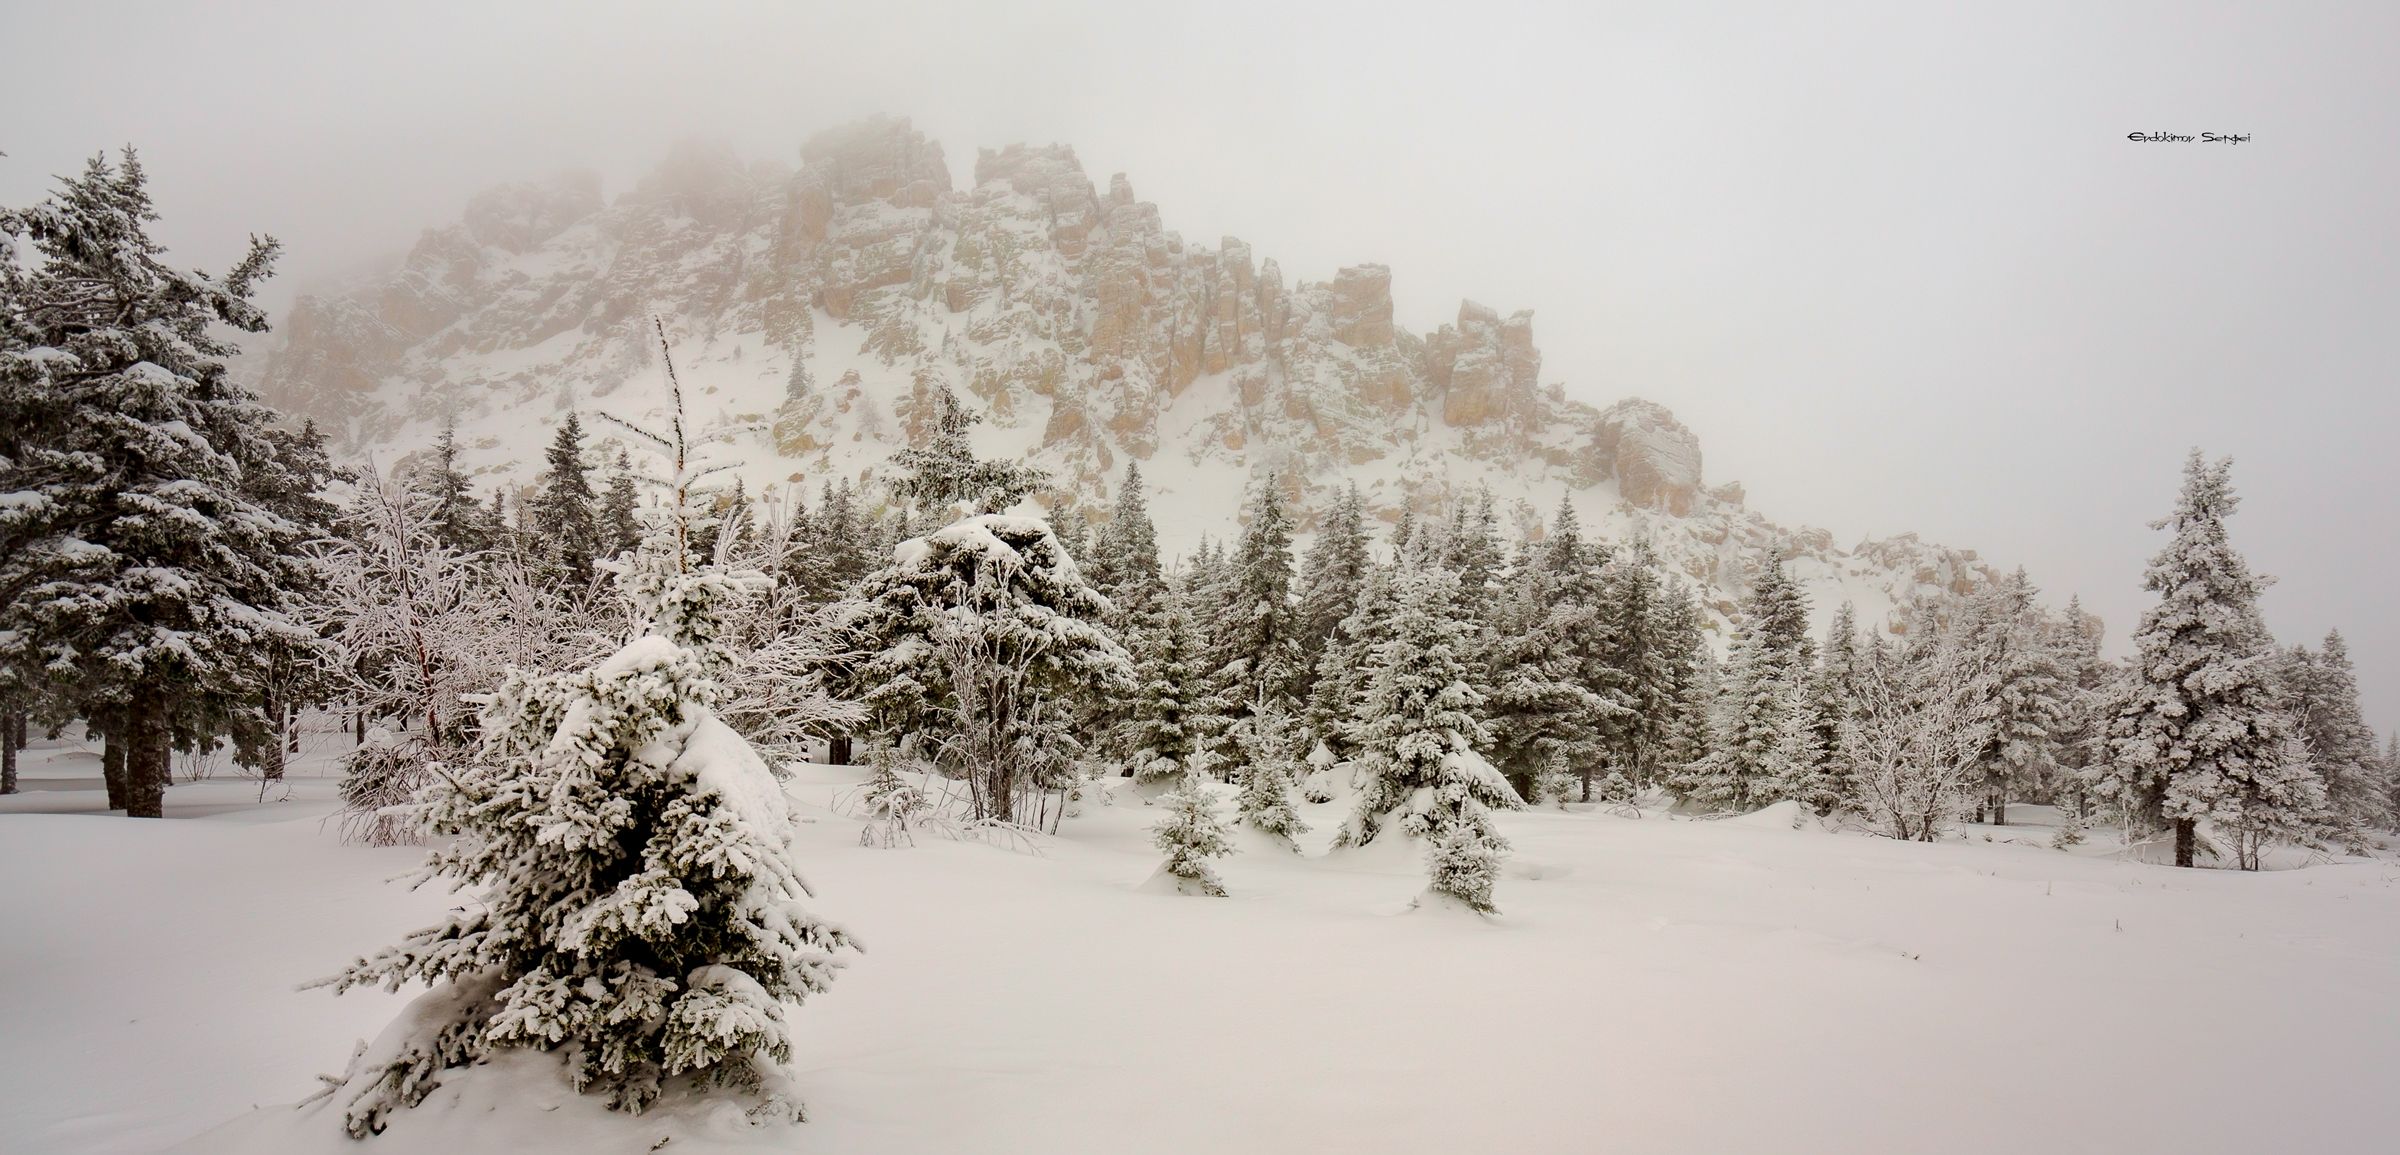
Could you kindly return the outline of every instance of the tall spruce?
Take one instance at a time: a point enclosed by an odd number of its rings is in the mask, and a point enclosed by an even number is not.
[[[577,588],[590,584],[594,560],[608,556],[598,514],[598,495],[594,492],[582,447],[583,431],[577,414],[570,410],[545,454],[546,465],[530,508],[541,538],[542,554],[549,568]]]
[[[1252,497],[1241,538],[1224,577],[1226,595],[1215,657],[1218,664],[1215,678],[1229,718],[1237,721],[1294,692],[1301,650],[1297,616],[1292,600],[1292,527],[1278,478],[1270,474]]]
[[[2323,790],[2309,767],[2277,678],[2278,653],[2255,604],[2265,585],[2230,544],[2225,522],[2237,506],[2227,458],[2211,464],[2195,449],[2187,460],[2176,510],[2152,527],[2170,531],[2172,540],[2151,560],[2144,587],[2159,595],[2159,603],[2144,613],[2133,637],[2133,678],[2128,697],[2111,726],[2112,767],[2097,785],[2102,792],[2123,799],[2130,817],[2146,828],[2172,827],[2175,866],[2195,865],[2202,820],[2236,839],[2236,863],[2255,869],[2258,847],[2306,827],[2322,808]]]
[[[1754,585],[1716,696],[1710,754],[1689,768],[1677,788],[1685,797],[1723,809],[1745,811],[1781,799],[1778,753],[1787,707],[1797,699],[1793,684],[1809,677],[1811,667],[1805,595],[1786,577],[1779,560],[1771,559]]]
[[[307,581],[295,549],[310,531],[279,514],[254,479],[285,469],[269,430],[274,415],[229,376],[225,360],[237,351],[216,327],[257,334],[268,326],[250,297],[279,252],[272,238],[254,238],[243,258],[221,277],[174,267],[149,231],[157,216],[139,158],[128,148],[116,163],[98,156],[41,205],[0,211],[0,283],[8,294],[0,336],[0,492],[12,495],[0,505],[0,667],[8,670],[6,689],[47,699],[49,716],[80,715],[125,755],[120,800],[130,816],[160,817],[173,747],[201,747],[226,734],[255,743],[274,726],[260,706],[275,664],[313,653],[318,639],[290,617],[291,593]],[[30,268],[18,265],[16,244],[28,241],[42,259]]]

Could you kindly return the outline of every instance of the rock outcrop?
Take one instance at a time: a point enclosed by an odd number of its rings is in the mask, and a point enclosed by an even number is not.
[[[1864,554],[1843,554],[1819,531],[1785,531],[1745,508],[1739,486],[1704,487],[1698,440],[1661,405],[1630,399],[1599,410],[1542,381],[1532,315],[1463,302],[1454,321],[1418,335],[1396,321],[1390,268],[1364,263],[1296,282],[1237,238],[1188,242],[1118,173],[1100,191],[1069,147],[1014,145],[977,154],[971,188],[954,188],[943,150],[904,120],[878,118],[815,136],[800,149],[800,166],[746,162],[721,146],[688,143],[612,203],[588,173],[496,188],[472,199],[458,223],[428,231],[393,273],[343,292],[301,299],[258,375],[270,401],[317,418],[353,448],[421,442],[444,416],[473,427],[497,447],[486,468],[533,467],[549,425],[564,407],[638,405],[627,385],[656,375],[651,316],[665,319],[690,393],[715,416],[770,429],[748,445],[759,483],[872,474],[926,417],[930,393],[947,384],[989,410],[983,449],[1020,455],[1051,471],[1046,503],[1102,508],[1126,461],[1142,461],[1163,501],[1190,513],[1162,530],[1173,543],[1232,516],[1242,487],[1273,473],[1313,511],[1354,481],[1380,516],[1435,509],[1480,486],[1545,513],[1565,491],[1621,533],[1636,533],[1728,607],[1766,553],[1812,559],[1850,584]],[[1883,544],[1873,563],[1895,600],[1920,582],[1921,552]],[[1954,584],[1975,570],[1935,566],[1934,585]]]

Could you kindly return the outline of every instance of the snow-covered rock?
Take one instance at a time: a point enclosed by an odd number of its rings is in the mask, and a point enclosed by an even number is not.
[[[1531,314],[1462,303],[1455,320],[1420,336],[1394,318],[1391,269],[1362,263],[1318,281],[1294,280],[1235,237],[1209,245],[1186,240],[1118,173],[1101,192],[1066,145],[981,150],[968,188],[955,188],[941,149],[904,120],[876,118],[815,136],[800,151],[801,166],[745,162],[720,146],[682,145],[634,188],[606,203],[588,173],[498,187],[471,200],[460,222],[428,231],[394,271],[296,305],[255,374],[272,402],[318,419],[352,450],[422,447],[445,416],[459,420],[468,465],[515,482],[531,479],[550,427],[567,408],[625,408],[660,376],[649,317],[665,317],[693,406],[719,421],[752,423],[745,474],[754,487],[869,475],[925,428],[945,382],[990,410],[977,450],[1041,464],[1054,480],[1040,500],[1102,516],[1127,461],[1142,461],[1169,552],[1230,529],[1243,487],[1275,473],[1308,526],[1353,479],[1386,522],[1489,485],[1526,527],[1568,495],[1612,537],[1643,536],[1724,617],[1770,552],[1789,559],[1823,611],[1848,597],[1872,623],[1925,589],[1972,585],[1989,575],[1974,557],[1900,539],[1844,552],[1822,531],[1786,528],[1747,508],[1738,484],[1705,485],[1699,440],[1662,405],[1631,398],[1600,410],[1543,381]]]

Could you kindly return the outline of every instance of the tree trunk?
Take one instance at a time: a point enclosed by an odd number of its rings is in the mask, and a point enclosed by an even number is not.
[[[1580,783],[1580,801],[1586,803],[1592,802],[1592,792],[1593,776],[1591,768],[1587,765],[1579,771]]]
[[[16,714],[12,711],[0,715],[0,796],[18,793],[18,771],[19,731]]]
[[[105,730],[102,734],[103,744],[103,772],[109,810],[126,810],[126,744],[122,733]]]
[[[356,746],[363,746],[366,739],[366,711],[363,704],[354,712],[354,741]]]
[[[828,763],[834,765],[851,765],[853,756],[853,740],[848,734],[841,734],[828,739]]]
[[[287,754],[296,754],[300,752],[299,708],[295,706],[284,711],[284,730]],[[278,777],[281,769],[279,762],[278,769]]]
[[[1995,794],[1992,800],[1992,806],[1993,826],[2008,826],[2005,795]]]
[[[2175,842],[2175,867],[2194,867],[2195,861],[2196,821],[2190,818],[2179,818],[2174,822]]]
[[[285,774],[286,755],[282,736],[278,734],[272,736],[260,749],[259,768],[262,778],[267,781],[281,781]]]
[[[163,800],[170,773],[171,737],[162,712],[154,705],[130,720],[125,726],[126,748],[124,767],[126,815],[137,818],[163,818]]]

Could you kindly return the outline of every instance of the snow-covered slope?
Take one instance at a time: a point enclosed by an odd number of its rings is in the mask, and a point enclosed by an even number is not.
[[[1599,410],[1542,381],[1531,316],[1463,302],[1455,320],[1421,335],[1394,324],[1389,269],[1355,265],[1320,281],[1293,280],[1234,237],[1210,246],[1185,241],[1119,173],[1101,191],[1064,145],[981,151],[969,189],[955,189],[941,149],[901,120],[875,119],[812,138],[797,169],[688,144],[612,203],[589,175],[499,187],[472,199],[461,221],[427,232],[395,272],[296,305],[257,376],[269,400],[334,428],[350,450],[390,453],[426,444],[445,415],[460,420],[470,465],[525,480],[552,425],[567,408],[647,411],[663,393],[650,317],[665,318],[687,383],[712,419],[757,425],[741,441],[754,487],[872,473],[929,420],[928,392],[946,382],[989,409],[982,450],[1035,461],[1053,472],[1045,504],[1102,508],[1126,461],[1142,461],[1171,551],[1232,528],[1242,488],[1272,475],[1312,513],[1353,480],[1386,520],[1489,484],[1523,527],[1567,495],[1616,537],[1645,536],[1725,612],[1770,551],[1790,558],[1824,614],[1846,597],[1871,621],[1930,588],[1964,589],[1990,576],[1975,555],[1901,537],[1842,550],[1821,530],[1782,528],[1746,507],[1739,485],[1705,486],[1698,440],[1662,406],[1632,398]]]

